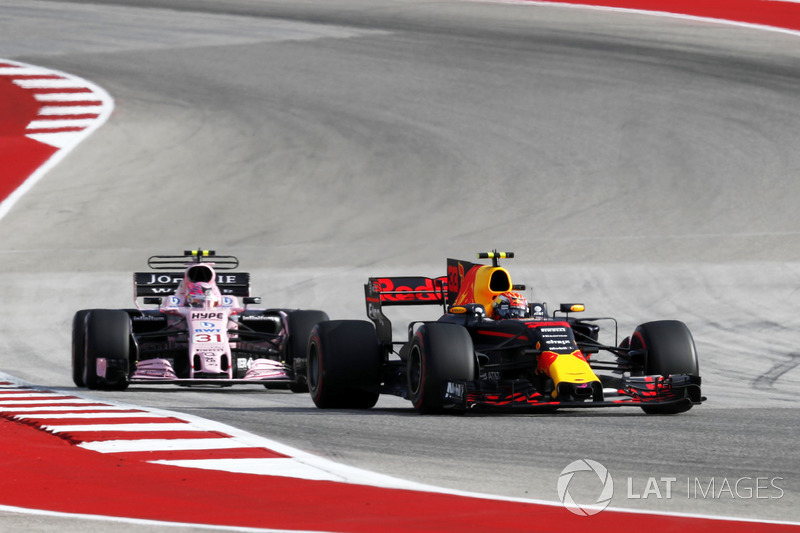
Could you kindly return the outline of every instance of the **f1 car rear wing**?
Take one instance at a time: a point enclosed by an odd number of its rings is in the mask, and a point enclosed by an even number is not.
[[[184,272],[134,272],[134,298],[157,296],[171,296],[175,293],[184,276]],[[243,272],[227,272],[223,274],[217,274],[216,284],[223,295],[242,297],[250,297],[250,274]]]
[[[217,255],[214,250],[186,250],[183,255],[165,255],[151,256],[148,260],[148,265],[151,269],[161,271],[188,267],[201,263],[206,263],[213,267],[213,271],[236,269],[239,265],[239,259],[233,256]],[[184,276],[184,271],[173,271],[169,272],[134,272],[134,298],[147,297],[170,296],[175,293]],[[242,272],[225,272],[216,276],[216,283],[222,294],[240,297],[250,297],[250,274]]]
[[[365,294],[367,315],[375,324],[380,343],[388,344],[392,342],[392,330],[391,321],[383,314],[382,306],[407,305],[440,305],[445,309],[447,298],[447,278],[444,276],[436,278],[420,277],[382,277],[370,278],[365,286]]]

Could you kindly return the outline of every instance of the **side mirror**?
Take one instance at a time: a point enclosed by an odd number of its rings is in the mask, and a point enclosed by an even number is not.
[[[244,297],[242,302],[246,305],[251,304],[261,304],[261,298],[259,297]]]
[[[162,298],[158,297],[144,297],[143,300],[144,304],[161,305],[162,303]]]
[[[448,313],[453,314],[462,314],[469,318],[470,317],[474,317],[485,318],[486,314],[484,306],[480,304],[467,304],[462,306],[453,306],[449,308]]]
[[[529,315],[534,318],[545,318],[548,316],[548,312],[546,303],[529,303]]]
[[[564,313],[577,312],[583,312],[585,309],[585,305],[580,303],[561,303],[560,306],[560,311]]]

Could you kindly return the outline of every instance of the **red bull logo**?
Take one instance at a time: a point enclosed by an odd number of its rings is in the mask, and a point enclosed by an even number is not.
[[[390,278],[373,278],[373,284],[379,293],[381,302],[394,303],[414,301],[425,302],[435,302],[441,300],[447,289],[447,280],[445,277],[433,278],[411,277],[403,278]]]

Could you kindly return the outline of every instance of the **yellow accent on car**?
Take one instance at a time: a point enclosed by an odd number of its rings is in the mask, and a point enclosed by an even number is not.
[[[478,270],[475,277],[474,296],[474,302],[482,304],[486,310],[487,314],[491,312],[491,304],[495,297],[505,292],[511,291],[513,288],[510,275],[507,270],[501,267],[481,266]]]
[[[560,382],[575,383],[588,383],[600,381],[581,354],[579,350],[568,354],[559,354],[550,365],[548,371],[549,376],[553,379],[556,391]],[[554,389],[553,397],[556,393]]]

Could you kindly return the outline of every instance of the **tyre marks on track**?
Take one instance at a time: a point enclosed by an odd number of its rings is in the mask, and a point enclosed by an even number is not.
[[[760,375],[751,382],[751,387],[758,390],[768,388],[774,388],[777,381],[786,374],[791,371],[800,366],[800,351],[788,354],[789,360],[778,362],[768,371]]]

